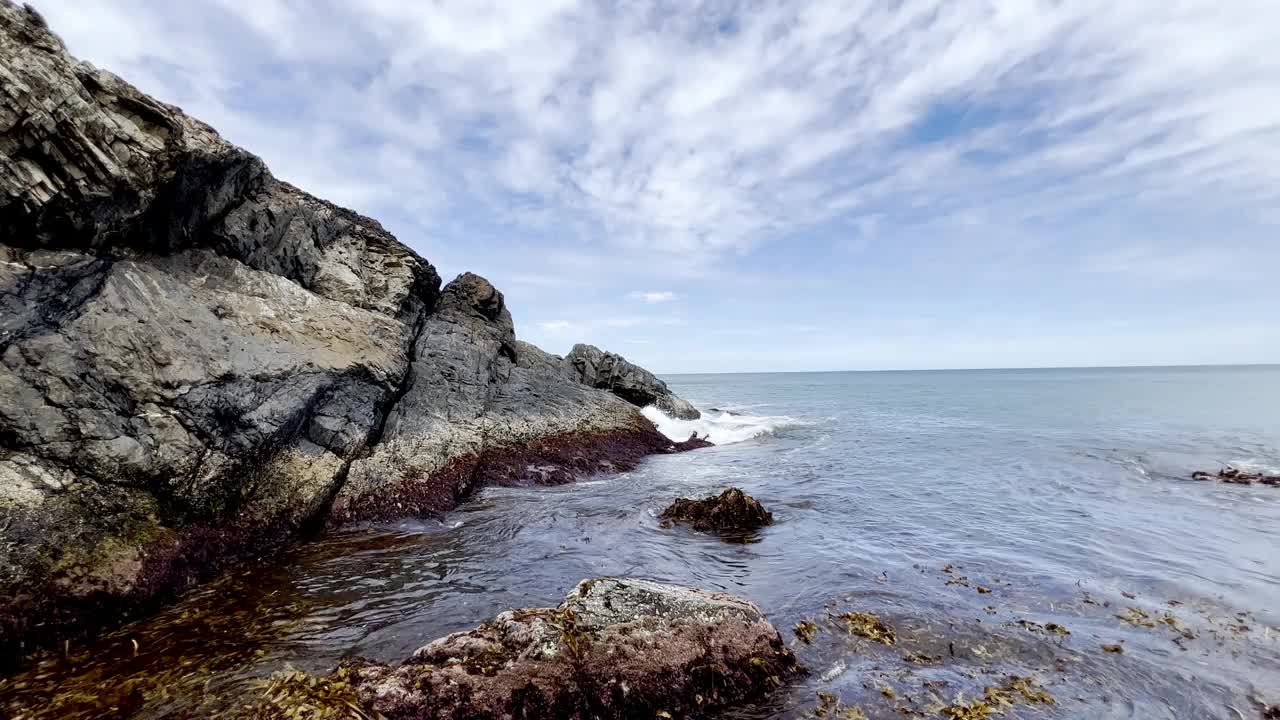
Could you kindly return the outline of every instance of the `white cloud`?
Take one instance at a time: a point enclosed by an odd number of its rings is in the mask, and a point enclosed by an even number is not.
[[[553,333],[560,333],[575,329],[576,325],[568,321],[560,320],[552,321],[538,322],[537,325],[542,331]]]
[[[684,318],[676,316],[636,316],[617,316],[605,318],[600,324],[605,327],[612,328],[628,328],[648,326],[665,327],[672,327],[683,326],[687,324]]]
[[[92,3],[46,0],[40,5],[74,50],[121,71],[164,99],[176,99],[261,153],[284,176],[361,207],[390,203],[419,212],[425,225],[477,202],[507,214],[510,193],[533,195],[617,243],[694,256],[736,250],[839,216],[875,218],[872,227],[907,217],[980,218],[968,211],[1013,206],[1019,219],[1053,217],[1117,197],[1162,205],[1177,200],[1263,213],[1280,194],[1280,53],[1275,42],[1280,6],[1269,0],[1136,0],[1119,5],[1101,0],[944,1],[699,4],[671,13],[647,6],[568,0],[543,3],[405,3],[385,0],[345,3]]]
[[[673,292],[669,291],[636,291],[629,294],[630,298],[648,303],[659,303],[674,301],[678,296]]]

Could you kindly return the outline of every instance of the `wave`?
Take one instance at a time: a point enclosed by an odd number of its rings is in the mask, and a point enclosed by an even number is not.
[[[675,441],[687,440],[693,432],[717,445],[733,444],[774,433],[778,428],[804,424],[800,421],[786,416],[758,416],[726,411],[707,411],[697,420],[684,420],[670,417],[653,405],[642,409],[642,414],[652,422],[662,434]]]

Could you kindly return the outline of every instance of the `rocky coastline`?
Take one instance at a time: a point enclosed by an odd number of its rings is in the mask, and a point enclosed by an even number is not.
[[[691,449],[706,443],[672,443],[638,412],[649,403],[686,418],[698,412],[653,375],[616,355],[581,345],[564,359],[519,341],[501,291],[468,272],[442,287],[436,268],[372,220],[329,203],[273,177],[259,158],[225,141],[210,127],[144,94],[118,77],[73,58],[34,9],[0,0],[0,598],[0,662],[13,665],[31,650],[126,622],[230,565],[260,556],[314,530],[354,522],[440,514],[484,484],[562,484],[584,474],[632,468],[646,455]]]

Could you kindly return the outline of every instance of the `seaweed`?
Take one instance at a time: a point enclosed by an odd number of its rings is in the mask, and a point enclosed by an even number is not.
[[[1128,607],[1124,613],[1115,615],[1117,618],[1128,624],[1138,627],[1155,628],[1155,622],[1151,620],[1150,615],[1144,610],[1134,607]]]
[[[868,720],[865,714],[858,706],[848,707],[844,706],[838,697],[831,693],[817,692],[819,703],[813,710],[813,715],[820,718],[831,717],[846,720]]]
[[[816,636],[818,630],[818,626],[815,622],[808,620],[804,620],[795,624],[793,630],[797,638],[806,644],[810,644]]]
[[[1055,699],[1032,679],[1010,674],[1000,686],[984,688],[982,699],[965,702],[961,694],[951,704],[933,709],[951,720],[986,720],[994,715],[1002,714],[1005,708],[1021,703],[1031,705],[1039,704],[1051,705],[1056,703]]]
[[[349,682],[345,670],[341,668],[329,677],[318,677],[293,668],[278,672],[271,677],[257,682],[263,690],[263,699],[256,703],[243,706],[235,716],[236,720],[282,720],[286,719],[313,720],[386,720],[382,714],[363,708],[354,688]]]
[[[856,612],[848,612],[838,616],[845,621],[848,632],[885,645],[894,645],[897,639],[895,631],[885,623],[874,613]]]
[[[962,696],[958,696],[952,704],[936,709],[940,714],[950,720],[987,720],[992,717],[992,713],[998,713],[999,711],[983,700],[976,700],[970,703],[965,703]]]

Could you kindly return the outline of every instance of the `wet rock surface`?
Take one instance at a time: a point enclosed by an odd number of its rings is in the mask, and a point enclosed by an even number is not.
[[[1251,485],[1255,483],[1275,487],[1280,487],[1280,476],[1274,475],[1269,475],[1259,472],[1251,472],[1230,466],[1228,466],[1215,473],[1203,471],[1197,471],[1192,474],[1191,479],[1197,481],[1216,481],[1228,484]]]
[[[392,719],[684,717],[764,695],[799,670],[793,656],[778,632],[754,605],[737,597],[642,580],[604,578],[582,581],[558,607],[507,611],[471,631],[450,635],[423,646],[399,667],[356,660],[345,663],[337,673],[354,687],[363,707]]]
[[[701,414],[693,405],[672,393],[664,382],[648,371],[628,361],[621,356],[586,344],[577,344],[564,359],[565,366],[580,382],[593,387],[608,390],[639,407],[654,405],[669,415],[682,419],[697,419]]]
[[[713,447],[714,443],[710,442],[706,437],[699,437],[695,431],[687,440],[674,443],[674,448],[678,451],[684,451],[709,447]]]
[[[698,500],[679,498],[662,512],[661,518],[668,523],[679,522],[690,524],[695,530],[720,532],[757,529],[772,524],[773,516],[755,499],[736,488],[730,488],[719,495]]]
[[[0,664],[34,647],[105,622],[119,623],[233,562],[259,555],[311,527],[338,522],[440,512],[493,476],[516,482],[563,482],[584,472],[628,467],[644,454],[674,448],[625,400],[577,381],[560,359],[517,340],[501,292],[469,272],[442,288],[435,268],[374,221],[316,198],[271,176],[259,158],[224,141],[213,129],[87,63],[77,62],[34,11],[0,0],[0,598]]]

